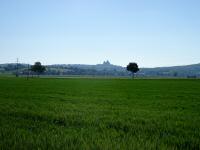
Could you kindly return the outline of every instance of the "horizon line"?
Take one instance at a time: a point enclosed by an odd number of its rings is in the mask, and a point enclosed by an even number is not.
[[[190,64],[185,64],[179,65],[165,66],[159,66],[145,67],[141,66],[143,67],[138,67],[141,68],[161,68],[174,67],[189,66],[194,65],[198,65],[199,64],[200,66],[200,63],[194,63]],[[71,63],[59,63],[57,64],[45,64],[44,66],[60,65],[89,65],[93,66],[98,65],[103,65],[103,63],[91,64],[82,64],[84,63],[80,64],[82,63],[76,63],[78,64],[74,63],[69,64]],[[117,65],[110,63],[110,65],[112,65],[121,67],[125,68],[126,66],[121,65]],[[17,64],[17,62],[13,62],[15,63],[1,63],[0,65],[11,64]],[[25,63],[21,62],[23,63],[18,62],[18,64],[31,65],[31,63]],[[35,61],[38,62],[42,62],[40,61]]]

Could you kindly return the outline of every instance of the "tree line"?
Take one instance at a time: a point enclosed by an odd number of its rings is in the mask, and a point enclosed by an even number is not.
[[[38,76],[39,78],[39,75],[45,72],[46,71],[46,67],[41,64],[41,62],[35,62],[35,64],[31,66],[30,71],[35,72]],[[134,77],[136,72],[137,73],[139,70],[139,68],[137,64],[138,63],[132,62],[128,64],[126,68],[128,72],[129,70],[132,74],[133,79]]]

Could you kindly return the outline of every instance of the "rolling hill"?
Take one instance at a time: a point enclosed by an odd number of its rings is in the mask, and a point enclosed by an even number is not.
[[[109,62],[109,61],[105,61],[101,64],[94,65],[78,64],[60,64],[48,65],[46,66],[47,70],[44,74],[47,75],[82,75],[103,76],[130,76],[130,74],[126,69],[125,67],[114,65]],[[189,77],[193,78],[200,77],[200,64],[191,64],[193,65],[178,66],[166,67],[146,68],[140,68],[140,70],[137,74],[138,77]],[[11,63],[13,64],[0,64],[0,73],[3,74],[15,74],[16,72],[17,64],[15,63]],[[26,75],[27,73],[28,68],[28,64],[18,64],[19,73],[22,75]]]

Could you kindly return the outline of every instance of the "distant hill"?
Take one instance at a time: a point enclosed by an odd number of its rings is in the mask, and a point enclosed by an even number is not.
[[[153,76],[168,77],[193,77],[197,76],[195,77],[200,77],[200,64],[192,64],[194,65],[177,66],[169,67],[165,67],[149,68],[141,68],[140,72],[138,73],[141,75],[147,76],[151,76],[155,77]]]
[[[127,71],[125,67],[114,65],[109,62],[109,61],[105,61],[101,64],[94,65],[76,64],[60,64],[48,65],[46,66],[47,70],[44,74],[47,75],[82,75],[103,76],[130,76],[130,72]],[[200,64],[194,64],[192,65],[180,66],[166,67],[146,68],[140,68],[140,70],[137,74],[138,77],[192,77],[190,78],[196,77],[200,77]],[[16,69],[17,64],[15,63],[11,63],[13,64],[0,64],[0,73],[3,74],[15,74],[17,70]],[[27,74],[28,66],[28,64],[18,64],[18,69],[20,74],[23,75]]]
[[[47,73],[48,71],[51,75],[53,71],[53,74],[62,75],[94,75],[99,76],[97,75],[104,76],[128,76],[129,74],[124,67],[111,64],[109,61],[105,61],[101,64],[94,65],[76,64],[59,64],[51,65],[47,66]]]

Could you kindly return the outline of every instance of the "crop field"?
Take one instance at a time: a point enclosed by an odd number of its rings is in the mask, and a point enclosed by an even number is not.
[[[138,79],[134,80],[130,79],[90,79],[84,78],[54,79],[36,78],[27,80],[24,78],[0,77],[0,149],[16,149],[20,150],[35,149],[57,149],[104,150],[153,149],[151,150],[160,149],[191,149],[196,150],[200,149],[200,80],[178,79]]]

